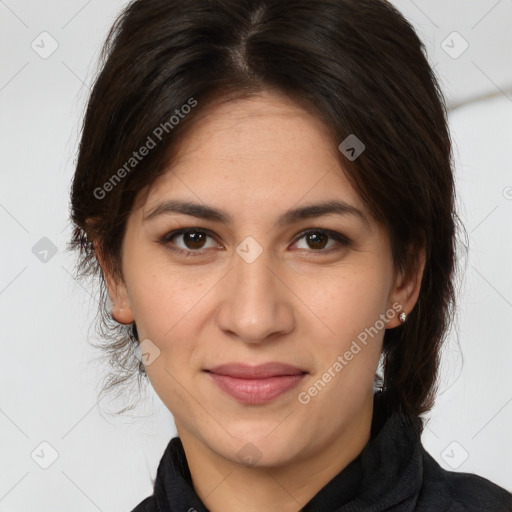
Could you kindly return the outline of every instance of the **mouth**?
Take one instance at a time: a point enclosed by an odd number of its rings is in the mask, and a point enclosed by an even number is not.
[[[270,362],[256,366],[233,363],[221,365],[206,371],[215,384],[224,392],[241,403],[254,405],[268,403],[296,387],[309,372],[288,364],[276,362]]]

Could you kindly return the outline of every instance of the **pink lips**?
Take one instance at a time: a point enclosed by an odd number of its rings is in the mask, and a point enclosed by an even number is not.
[[[216,384],[225,392],[242,403],[251,404],[261,404],[269,402],[298,385],[307,372],[287,364],[276,362],[271,362],[256,366],[251,366],[233,363],[221,365],[207,371]]]

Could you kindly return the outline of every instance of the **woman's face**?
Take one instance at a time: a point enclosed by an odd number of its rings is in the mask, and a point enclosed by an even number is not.
[[[399,311],[409,312],[418,296],[413,284],[394,282],[390,247],[384,230],[371,219],[340,167],[337,152],[321,122],[281,95],[267,93],[248,99],[229,102],[208,111],[183,142],[176,163],[144,194],[139,194],[127,224],[122,251],[124,282],[109,287],[115,317],[124,323],[136,321],[148,378],[162,401],[173,414],[179,434],[232,461],[275,467],[332,446],[342,433],[361,427],[363,416],[371,410],[374,376],[379,360],[385,328],[397,327]],[[261,374],[248,374],[252,367],[268,363],[291,364],[295,371],[270,364]],[[198,205],[186,207],[188,214],[178,211],[183,203]],[[221,365],[236,365],[230,368],[214,370]],[[332,207],[327,214],[322,207],[328,203]]]

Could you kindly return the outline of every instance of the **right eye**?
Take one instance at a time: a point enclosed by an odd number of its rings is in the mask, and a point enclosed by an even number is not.
[[[213,238],[213,237],[210,231],[200,228],[180,228],[182,229],[171,231],[163,236],[160,241],[166,248],[185,256],[200,256],[205,254],[205,250],[201,250],[204,246],[205,241],[208,237]],[[182,247],[176,247],[175,239],[179,239],[180,236],[182,240]]]

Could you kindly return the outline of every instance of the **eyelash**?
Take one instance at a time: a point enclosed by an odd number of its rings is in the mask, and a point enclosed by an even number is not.
[[[204,255],[209,250],[207,249],[202,251],[200,250],[194,251],[171,247],[169,244],[173,238],[183,234],[191,232],[204,234],[215,239],[211,231],[201,228],[183,228],[169,232],[158,241],[168,249],[181,255],[187,257],[195,257]],[[335,240],[344,247],[350,246],[352,242],[350,239],[343,235],[334,231],[323,229],[309,229],[302,232],[295,238],[294,243],[295,243],[309,234],[313,233],[317,234],[318,233],[325,235]],[[329,254],[339,249],[332,247],[330,249],[324,250],[311,250],[312,253],[320,255],[325,254]]]

